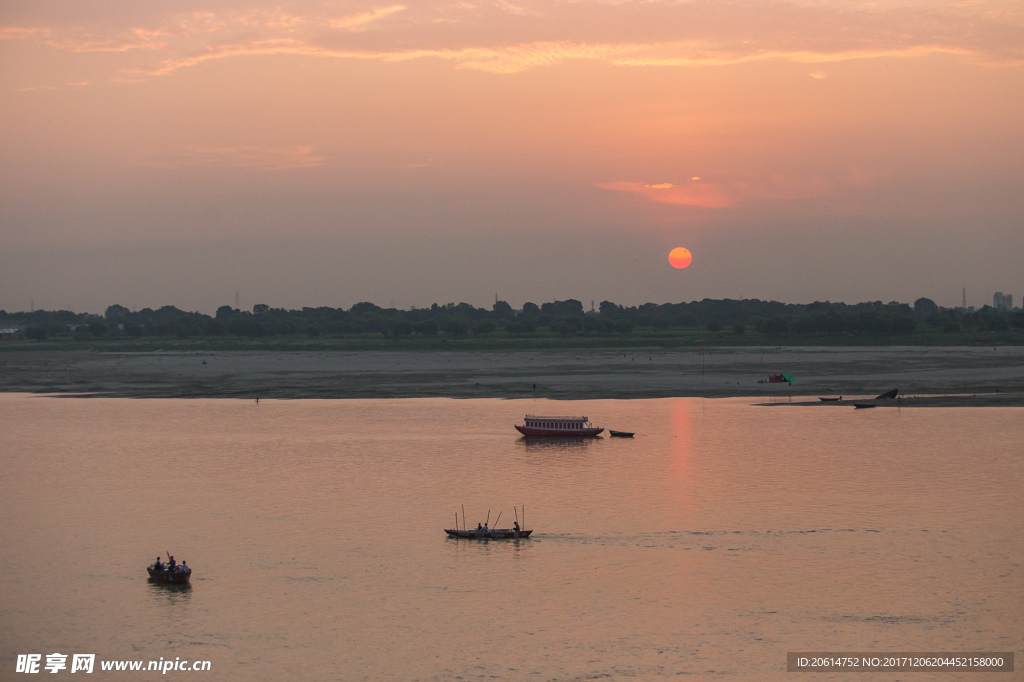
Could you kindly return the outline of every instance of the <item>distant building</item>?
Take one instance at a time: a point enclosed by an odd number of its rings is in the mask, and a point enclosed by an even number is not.
[[[1009,310],[1013,308],[1013,298],[1012,294],[1004,294],[1001,292],[995,292],[993,299],[993,305],[994,309]]]

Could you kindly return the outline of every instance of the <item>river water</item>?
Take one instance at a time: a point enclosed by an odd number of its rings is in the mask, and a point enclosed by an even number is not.
[[[100,660],[209,660],[211,672],[170,671],[166,676],[214,680],[615,679],[786,679],[786,651],[1020,651],[1024,636],[1024,408],[874,409],[751,405],[752,400],[677,399],[573,402],[433,399],[259,401],[75,399],[0,394],[0,550],[6,575],[0,597],[0,679],[13,679],[17,654],[95,653],[97,679],[131,676],[100,671]],[[637,432],[634,440],[535,441],[522,439],[511,426],[526,414],[587,414],[598,426]],[[529,540],[478,542],[447,539],[442,529],[461,522],[463,504],[467,524],[522,521],[535,532]],[[189,590],[149,584],[144,567],[168,551],[194,568]],[[857,679],[896,679],[890,674],[860,674]]]

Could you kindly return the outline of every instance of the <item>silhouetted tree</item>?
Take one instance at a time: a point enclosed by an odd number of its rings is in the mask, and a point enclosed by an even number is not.
[[[514,311],[508,303],[504,301],[496,301],[492,307],[493,312],[495,317],[499,319],[510,320],[514,318]]]
[[[463,319],[459,317],[448,317],[443,321],[442,326],[443,331],[447,334],[458,337],[464,336],[468,333],[470,328],[468,323]]]
[[[932,299],[922,297],[916,300],[913,305],[914,314],[925,316],[936,314],[940,311],[938,307]]]
[[[396,337],[401,337],[411,335],[413,331],[413,325],[407,321],[400,321],[393,324],[390,330],[392,335]]]
[[[108,307],[105,312],[104,316],[107,321],[112,322],[116,324],[121,322],[127,316],[131,315],[131,311],[127,308],[123,306],[114,304]]]
[[[432,319],[428,319],[420,322],[415,325],[415,331],[422,335],[432,336],[438,334],[438,326],[436,321]]]
[[[222,321],[224,321],[240,316],[240,311],[229,306],[225,305],[218,308],[215,314],[215,319]]]

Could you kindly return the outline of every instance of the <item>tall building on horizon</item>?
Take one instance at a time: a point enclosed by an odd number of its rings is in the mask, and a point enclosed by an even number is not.
[[[1013,298],[1012,294],[1004,294],[1001,292],[995,292],[993,299],[993,307],[998,310],[1009,310],[1013,308]]]

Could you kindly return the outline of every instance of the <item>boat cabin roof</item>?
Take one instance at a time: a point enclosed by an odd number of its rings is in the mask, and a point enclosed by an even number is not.
[[[584,416],[547,416],[527,415],[523,418],[526,420],[551,421],[561,421],[584,422],[588,421],[588,417]]]

